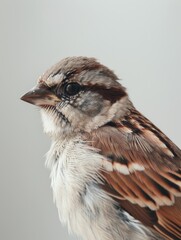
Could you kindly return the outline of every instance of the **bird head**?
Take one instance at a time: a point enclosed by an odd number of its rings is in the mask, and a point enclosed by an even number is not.
[[[36,86],[20,98],[25,101],[40,107],[45,132],[53,136],[59,135],[63,133],[74,133],[84,131],[90,132],[90,131],[99,127],[115,119],[125,115],[129,110],[131,103],[124,87],[119,83],[118,78],[112,71],[98,62],[94,58],[78,57],[72,57],[64,59],[49,69],[39,78]]]

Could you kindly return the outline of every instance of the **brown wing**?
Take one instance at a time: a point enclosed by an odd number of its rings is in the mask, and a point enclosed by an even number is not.
[[[142,116],[138,111],[132,110],[131,114],[120,121],[110,122],[106,125],[93,131],[89,134],[85,135],[85,140],[94,147],[98,149],[106,157],[103,161],[103,170],[102,174],[105,180],[104,189],[115,199],[119,202],[120,206],[144,224],[153,228],[159,232],[166,239],[181,239],[181,151],[157,128],[147,119]]]

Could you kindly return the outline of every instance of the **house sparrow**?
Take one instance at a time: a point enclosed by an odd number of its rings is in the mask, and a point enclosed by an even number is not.
[[[39,79],[37,86],[20,98],[25,101],[40,107],[44,130],[52,138],[52,144],[47,156],[46,163],[51,172],[51,184],[55,201],[61,222],[67,224],[69,229],[85,240],[130,240],[181,239],[181,150],[154,125],[139,112],[135,108],[130,100],[125,88],[119,83],[118,78],[112,71],[98,62],[94,58],[78,57],[72,57],[64,59],[44,73]]]

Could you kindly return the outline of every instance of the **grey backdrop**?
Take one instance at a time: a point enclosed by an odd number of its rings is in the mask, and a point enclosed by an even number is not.
[[[53,64],[63,57],[77,55],[94,56],[114,70],[122,80],[122,82],[127,88],[135,105],[142,112],[167,134],[177,145],[181,146],[180,126],[181,120],[181,112],[180,108],[181,96],[181,0],[93,0],[89,1],[83,0],[72,1],[68,0],[15,0],[0,0],[0,80],[1,84],[0,117],[1,122],[0,127],[1,146],[0,173],[1,196],[0,201],[0,240],[41,240],[76,239],[73,237],[69,237],[66,229],[59,223],[57,211],[52,201],[52,195],[50,187],[49,172],[44,166],[45,155],[50,145],[50,140],[43,134],[39,112],[35,107],[20,101],[19,97],[33,86],[36,82],[37,77]]]

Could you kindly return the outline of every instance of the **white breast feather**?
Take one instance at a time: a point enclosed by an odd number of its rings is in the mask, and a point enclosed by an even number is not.
[[[47,155],[47,165],[51,170],[51,183],[53,190],[54,199],[58,209],[60,220],[68,225],[69,230],[74,232],[78,235],[83,237],[86,240],[108,240],[112,239],[117,240],[129,240],[133,239],[136,240],[157,239],[145,236],[145,232],[150,232],[138,222],[128,214],[124,215],[130,220],[127,222],[120,217],[115,207],[115,203],[112,198],[107,195],[97,184],[102,182],[98,174],[103,165],[103,157],[84,143],[82,143],[78,137],[77,139],[53,142],[52,146]]]

